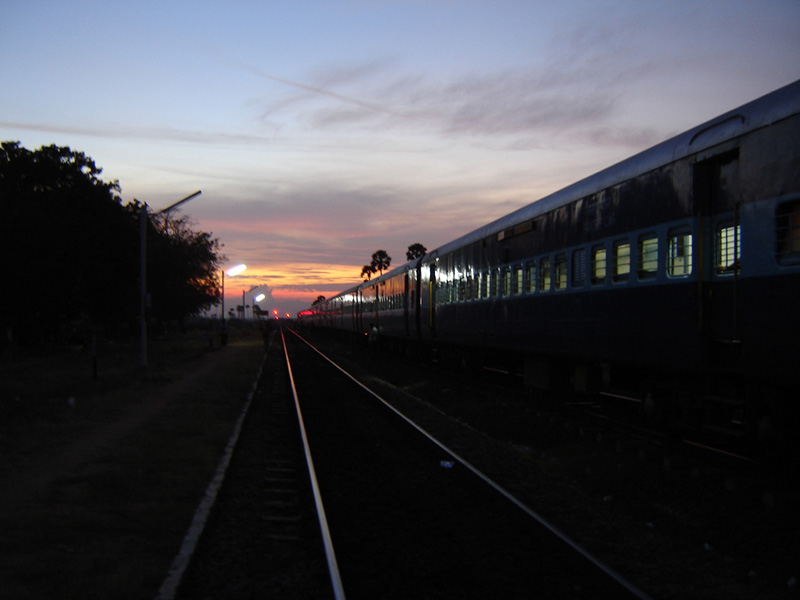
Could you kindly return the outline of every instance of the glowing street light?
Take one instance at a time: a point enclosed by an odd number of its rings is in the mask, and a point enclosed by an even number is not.
[[[245,264],[240,264],[235,266],[228,269],[227,274],[230,277],[236,276],[246,270],[246,268],[247,268]]]

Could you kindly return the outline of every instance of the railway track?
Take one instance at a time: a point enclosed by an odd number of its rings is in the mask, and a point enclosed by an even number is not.
[[[564,531],[636,581],[656,597],[752,598],[782,597],[785,592],[796,593],[798,551],[793,533],[798,523],[797,503],[800,496],[794,477],[787,477],[742,457],[640,431],[608,424],[608,419],[586,418],[586,405],[572,410],[514,390],[492,374],[459,372],[430,365],[424,361],[339,341],[334,337],[308,332],[312,339],[398,407],[463,454]]]
[[[161,599],[281,598],[286,599],[334,598],[324,543],[319,527],[318,516],[289,381],[280,344],[273,340],[260,378],[214,507],[206,521],[200,541],[185,572],[170,590],[162,586]]]
[[[469,597],[642,598],[646,595],[557,531],[511,493],[500,487],[452,449],[433,438],[378,396],[353,379],[298,336],[286,334],[286,356],[291,377],[283,375],[274,351],[255,395],[218,502],[176,596],[180,598],[270,597],[293,598],[465,598]],[[313,477],[308,473],[304,450],[310,449]],[[293,411],[292,403],[300,407],[300,418]],[[305,433],[299,433],[298,422],[304,425]]]

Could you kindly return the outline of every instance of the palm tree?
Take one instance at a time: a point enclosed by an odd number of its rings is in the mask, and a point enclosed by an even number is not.
[[[372,255],[372,259],[371,266],[382,275],[383,271],[389,268],[391,262],[391,258],[385,250],[379,249]]]
[[[423,256],[427,253],[427,248],[419,243],[414,243],[408,247],[406,255],[408,261],[410,261]]]
[[[377,271],[374,265],[365,265],[362,269],[361,273],[361,277],[364,278],[364,282],[371,280],[371,276]]]

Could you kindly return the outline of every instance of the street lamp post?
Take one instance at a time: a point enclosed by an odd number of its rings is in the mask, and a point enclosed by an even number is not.
[[[225,277],[226,271],[222,270],[222,302],[221,306],[222,310],[222,318],[223,326],[226,318],[225,311]],[[246,264],[239,264],[227,270],[227,275],[230,277],[236,276],[246,270]]]
[[[225,278],[226,270],[221,272],[222,276],[221,312],[222,312],[221,318],[222,322],[222,344],[226,345],[227,336],[225,308]],[[246,264],[240,264],[228,269],[227,273],[229,277],[235,276],[246,270]]]
[[[139,319],[140,321],[140,365],[143,369],[147,367],[147,337],[146,320],[147,298],[146,263],[146,236],[148,220],[147,203],[142,203],[140,210],[140,313]],[[166,213],[176,208],[180,205],[200,195],[202,192],[199,190],[191,194],[154,214],[158,215]]]

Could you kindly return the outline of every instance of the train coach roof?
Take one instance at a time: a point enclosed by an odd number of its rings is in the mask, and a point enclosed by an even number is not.
[[[494,235],[522,221],[531,219],[563,205],[638,176],[742,134],[774,123],[800,112],[800,79],[786,86],[721,115],[549,195],[431,251],[423,257],[399,266],[376,278],[339,293],[331,298],[336,298],[376,284],[396,276],[416,266],[419,261],[425,262],[433,260],[461,247]]]
[[[494,235],[517,223],[531,219],[566,204],[638,176],[742,134],[774,123],[800,112],[800,79],[786,86],[732,110],[575,183],[521,208],[430,252],[423,260],[439,257],[461,247]]]

